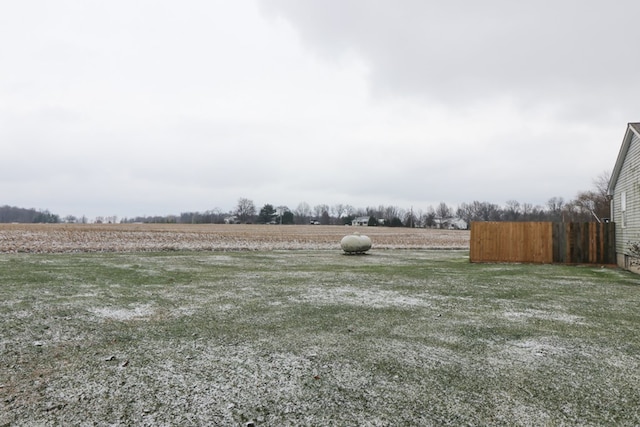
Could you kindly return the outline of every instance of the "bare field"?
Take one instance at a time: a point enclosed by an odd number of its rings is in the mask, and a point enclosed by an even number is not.
[[[0,224],[0,253],[62,253],[85,252],[115,252],[201,250],[226,251],[241,250],[263,250],[340,249],[339,242],[344,235],[356,232],[368,235],[373,240],[373,249],[469,249],[469,231],[404,228],[301,225],[259,225],[255,224],[239,225],[203,224],[196,225],[186,224]]]

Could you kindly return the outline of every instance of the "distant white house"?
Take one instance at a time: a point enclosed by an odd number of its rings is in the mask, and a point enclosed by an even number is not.
[[[361,217],[357,217],[352,220],[352,225],[355,226],[368,226],[369,222],[369,216],[359,216]]]
[[[224,223],[227,224],[235,224],[239,223],[237,216],[233,215],[234,216],[225,217],[224,219]]]
[[[449,218],[443,219],[437,218],[433,220],[437,228],[441,229],[462,230],[467,230],[468,226],[467,222],[460,218]]]
[[[466,221],[460,218],[452,218],[450,223],[449,224],[449,228],[451,229],[464,230],[468,229],[468,225]]]

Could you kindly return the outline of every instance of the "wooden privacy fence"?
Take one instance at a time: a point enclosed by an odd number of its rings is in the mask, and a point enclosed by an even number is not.
[[[615,247],[615,223],[564,223],[542,222],[473,222],[471,226],[470,249],[470,262],[514,262],[537,263],[579,263],[616,264]]]

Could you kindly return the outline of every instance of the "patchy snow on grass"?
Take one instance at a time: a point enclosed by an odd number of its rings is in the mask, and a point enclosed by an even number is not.
[[[15,319],[26,319],[32,317],[33,317],[33,311],[27,310],[19,310],[11,312],[11,317]]]
[[[304,399],[308,382],[316,382],[327,373],[314,362],[313,358],[289,353],[265,353],[247,343],[236,346],[232,345],[200,344],[194,353],[191,343],[175,348],[159,350],[158,364],[139,366],[132,380],[134,384],[143,385],[152,390],[156,399],[176,411],[188,413],[193,425],[206,425],[214,421],[220,425],[244,425],[239,422],[251,420],[264,425],[274,425],[270,417],[285,416],[300,410],[306,403],[312,407],[322,403]],[[154,419],[155,411],[149,409],[145,416],[146,422],[163,424],[162,418]],[[177,362],[174,353],[191,355],[187,364]],[[267,406],[271,411],[264,411]]]
[[[517,265],[507,279],[482,265],[468,266],[464,251],[378,251],[363,257],[345,257],[339,252],[317,251],[214,253],[107,254],[51,257],[64,268],[21,262],[24,286],[5,277],[0,330],[0,368],[0,425],[367,425],[638,425],[640,359],[637,354],[637,278],[624,287],[576,272],[569,292],[559,289],[552,277],[569,275],[563,267],[543,268],[542,273]],[[44,277],[36,288],[30,269]],[[66,262],[74,280],[62,279]],[[511,294],[512,280],[519,291]]]
[[[622,354],[610,354],[604,358],[604,362],[610,366],[617,368],[627,369],[631,366],[631,370],[637,373],[636,377],[640,376],[640,356],[636,355],[635,356]]]
[[[199,311],[199,307],[192,305],[186,305],[173,308],[169,311],[167,316],[171,318],[179,318],[185,316],[187,317],[195,315]]]
[[[122,321],[147,318],[154,314],[154,310],[147,304],[143,304],[132,307],[134,308],[111,308],[107,307],[97,308],[90,308],[89,311],[96,316],[105,319]]]
[[[514,362],[523,363],[528,366],[534,366],[542,363],[545,359],[552,358],[556,358],[568,354],[568,349],[562,343],[558,342],[549,336],[548,338],[535,339],[531,338],[524,340],[520,340],[513,342],[509,345],[501,345],[502,350],[497,353],[495,357],[488,359],[492,364],[498,366],[511,364]]]
[[[582,323],[583,318],[582,317],[559,312],[551,312],[540,310],[528,309],[523,311],[507,311],[502,314],[508,319],[516,321],[521,320],[537,319],[550,320],[575,324]]]
[[[295,302],[303,302],[307,303],[311,302],[321,304],[347,304],[359,306],[364,306],[376,308],[397,307],[431,307],[432,305],[429,300],[404,295],[399,292],[380,289],[366,289],[348,286],[346,287],[308,287],[306,294],[290,298]]]

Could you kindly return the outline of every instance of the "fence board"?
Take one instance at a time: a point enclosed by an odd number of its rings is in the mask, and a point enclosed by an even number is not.
[[[471,262],[515,262],[538,263],[615,264],[615,223],[562,223],[540,222],[473,222],[471,226],[470,255]]]
[[[557,260],[562,260],[567,258],[567,254],[569,250],[568,241],[566,233],[564,232],[564,228],[562,223],[553,223],[552,241],[554,242],[553,247],[553,262],[560,262]]]

